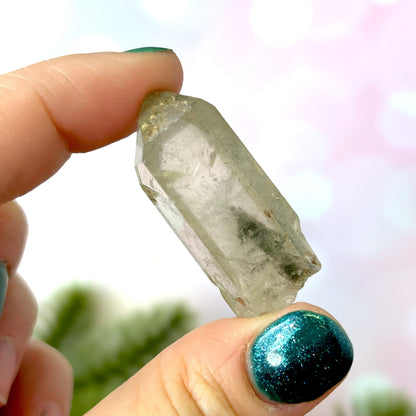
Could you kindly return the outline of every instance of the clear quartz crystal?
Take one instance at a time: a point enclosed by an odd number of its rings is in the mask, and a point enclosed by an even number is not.
[[[136,168],[141,186],[211,280],[220,290],[224,298],[238,316],[253,316],[275,311],[293,302],[299,289],[303,286],[307,278],[320,269],[320,263],[301,232],[298,217],[213,105],[199,99],[166,92],[151,93],[145,100],[139,117],[136,162]]]

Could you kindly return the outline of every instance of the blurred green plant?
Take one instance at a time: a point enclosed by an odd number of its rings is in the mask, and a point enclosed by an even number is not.
[[[393,391],[383,395],[376,395],[368,397],[367,402],[364,406],[353,403],[354,415],[357,416],[415,416],[415,410],[411,402],[410,398],[406,397],[404,393]]]
[[[416,412],[414,407],[410,398],[405,395],[405,393],[394,389],[389,390],[370,392],[364,400],[353,400],[352,405],[355,416],[415,416]]]
[[[144,311],[138,311],[123,319],[107,324],[106,320],[113,311],[103,307],[104,303],[108,305],[108,299],[103,303],[103,293],[91,287],[73,286],[62,290],[40,307],[38,323],[35,329],[35,336],[59,350],[70,362],[74,371],[74,395],[71,416],[81,416],[109,393],[135,373],[163,349],[193,328],[194,315],[183,303],[167,303],[154,306]]]
[[[156,305],[146,310],[137,311],[122,320],[110,319],[114,314],[113,299],[98,289],[91,287],[74,285],[58,292],[47,302],[40,307],[39,317],[35,330],[35,336],[56,348],[67,357],[74,370],[74,395],[71,416],[81,416],[108,394],[136,372],[163,349],[192,329],[195,315],[182,303],[169,303]],[[334,416],[416,416],[416,411],[411,399],[383,378],[377,377],[364,377],[355,384],[350,400],[351,412],[339,405],[334,411]]]
[[[384,377],[379,375],[368,375],[361,378],[354,383],[350,400],[351,402],[351,412],[353,416],[416,416],[416,409],[412,400],[407,394],[396,387],[388,380]],[[337,407],[335,414],[337,416],[343,416],[349,414],[342,407]]]

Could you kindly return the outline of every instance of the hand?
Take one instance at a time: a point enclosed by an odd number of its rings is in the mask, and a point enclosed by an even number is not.
[[[13,199],[29,191],[54,174],[73,152],[88,152],[131,134],[135,129],[139,110],[144,97],[152,90],[180,91],[182,72],[178,58],[170,51],[138,53],[108,53],[68,56],[40,63],[0,77],[0,258],[5,260],[10,278],[0,326],[0,415],[24,416],[29,415],[69,415],[72,390],[72,372],[66,360],[56,351],[44,344],[30,340],[36,313],[36,303],[29,289],[16,272],[26,238],[26,221],[23,213]],[[165,350],[135,375],[89,412],[87,416],[122,415],[127,416],[156,415],[303,415],[315,406],[335,388],[348,372],[352,359],[352,350],[348,338],[339,326],[326,312],[306,304],[295,304],[275,314],[253,318],[234,318],[211,323],[192,332]],[[6,267],[0,265],[0,276],[6,276]]]

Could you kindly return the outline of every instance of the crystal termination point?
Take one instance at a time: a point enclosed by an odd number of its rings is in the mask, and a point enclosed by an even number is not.
[[[224,298],[238,316],[254,316],[275,311],[293,302],[299,289],[303,286],[307,278],[320,269],[320,263],[301,232],[298,217],[213,105],[200,99],[167,92],[157,92],[148,95],[142,107],[139,119],[136,159],[136,169],[141,186],[211,280],[220,290]]]

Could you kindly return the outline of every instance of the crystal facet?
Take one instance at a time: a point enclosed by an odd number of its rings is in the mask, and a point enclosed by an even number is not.
[[[307,278],[320,269],[320,263],[300,231],[299,218],[216,109],[210,104],[200,99],[167,92],[150,93],[143,104],[139,119],[136,161],[136,170],[143,189],[215,285],[219,287],[224,298],[238,316],[253,316],[277,310],[294,301],[298,290],[303,286]]]

